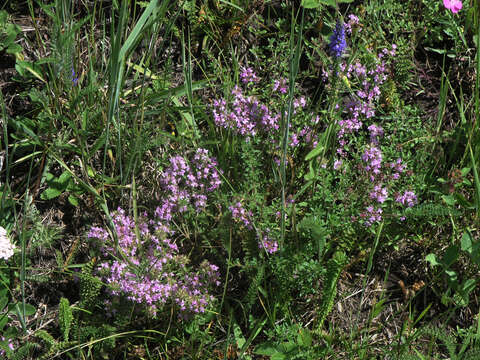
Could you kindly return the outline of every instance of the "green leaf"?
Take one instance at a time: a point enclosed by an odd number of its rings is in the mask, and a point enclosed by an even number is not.
[[[76,207],[80,206],[79,205],[79,198],[77,196],[73,195],[69,195],[68,200],[70,204]]]
[[[60,300],[59,307],[59,324],[63,335],[64,341],[68,341],[69,339],[69,335],[73,320],[73,312],[69,302],[68,299],[62,297]]]
[[[313,168],[313,161],[310,161],[309,164],[309,171],[305,176],[305,181],[310,182],[311,182],[315,179],[316,175],[315,174],[315,170]]]
[[[475,207],[474,203],[467,200],[463,195],[459,193],[455,193],[454,195],[455,199],[458,203],[460,205],[466,208],[467,209],[474,209]]]
[[[464,177],[468,175],[471,170],[471,168],[467,167],[463,168],[461,170],[462,177]]]
[[[425,50],[431,51],[439,54],[444,54],[448,51],[445,49],[437,49],[429,47],[425,47]]]
[[[50,200],[55,198],[59,196],[62,192],[61,190],[56,189],[52,188],[48,188],[41,194],[40,198],[43,200]]]
[[[301,6],[305,8],[310,9],[316,8],[323,4],[326,5],[333,6],[331,7],[336,7],[336,3],[350,3],[354,0],[337,0],[339,1],[331,0],[302,0]]]
[[[324,148],[323,143],[322,145],[321,143],[317,145],[316,148],[315,148],[308,153],[305,158],[305,161],[307,161],[319,155],[323,152]]]
[[[238,348],[242,348],[246,341],[241,330],[239,326],[235,321],[233,325],[233,326],[235,338],[237,345]]]
[[[428,254],[425,259],[426,259],[426,261],[430,263],[433,266],[437,266],[442,264],[437,261],[436,255],[431,253],[432,254]]]
[[[0,333],[4,333],[2,331],[5,326],[9,320],[9,318],[6,314],[2,314],[1,316],[0,314]]]
[[[458,306],[462,306],[463,307],[468,306],[469,302],[469,294],[475,289],[476,285],[476,280],[472,279],[466,279],[462,284],[458,290],[454,293],[453,299]]]
[[[456,282],[458,285],[457,280],[458,282],[458,277],[456,272],[452,270],[448,270],[448,269],[444,271],[448,277],[448,279],[451,285],[454,285]]]
[[[372,310],[370,317],[371,320],[375,319],[383,310],[384,308],[384,304],[386,300],[384,297],[383,299],[382,299],[376,303],[375,304]]]
[[[8,301],[8,297],[4,296],[0,297],[0,311],[2,311],[7,305]]]
[[[442,259],[442,262],[445,267],[448,267],[452,265],[457,259],[459,255],[459,250],[458,246],[450,246],[446,251]]]
[[[456,202],[454,197],[451,195],[443,195],[442,198],[445,202],[446,204],[451,206],[455,205]]]
[[[469,232],[464,232],[464,233],[461,240],[461,248],[464,252],[465,251],[471,255],[472,254],[473,244],[472,238]]]
[[[49,187],[40,195],[41,199],[46,200],[50,200],[57,197],[66,190],[71,180],[71,174],[65,170],[60,177],[52,179],[52,175],[47,173],[46,180]]]
[[[468,293],[469,293],[474,290],[474,289],[476,285],[476,279],[468,279],[464,281],[461,288],[463,292]]]
[[[273,355],[278,353],[278,351],[273,343],[269,342],[267,342],[259,345],[254,349],[254,353],[260,355],[273,356]]]
[[[311,9],[319,7],[321,5],[321,1],[319,0],[302,0],[301,6],[305,7],[303,8]]]
[[[15,54],[21,52],[23,50],[21,46],[17,44],[10,44],[6,50],[6,52],[9,54]]]
[[[23,316],[23,306],[20,302],[16,304],[12,304],[8,305],[9,313],[18,315],[18,316],[22,318],[25,316],[30,316],[35,314],[37,309],[33,306],[29,304],[25,304],[25,313]]]
[[[19,60],[17,60],[15,67],[16,71],[23,77],[25,77],[27,72],[31,73],[32,75],[41,81],[45,83],[46,83],[40,72],[40,71],[39,67],[34,64],[35,63]]]
[[[302,329],[299,330],[299,333],[297,337],[297,342],[300,346],[305,347],[310,347],[312,344],[313,339],[311,334],[310,330],[302,328]]]

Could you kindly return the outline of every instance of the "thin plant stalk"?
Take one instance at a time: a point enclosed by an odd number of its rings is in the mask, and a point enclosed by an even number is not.
[[[284,117],[284,111],[282,111],[282,130],[283,134],[282,145],[282,155],[280,167],[281,179],[282,208],[281,215],[281,235],[280,248],[283,247],[285,240],[285,230],[286,222],[285,224],[286,204],[286,162],[289,132],[290,123],[293,112],[293,102],[296,77],[298,73],[301,50],[301,46],[303,37],[304,13],[304,8],[302,7],[301,23],[296,45],[294,46],[294,35],[296,20],[294,14],[294,10],[292,7],[292,18],[290,40],[290,50],[291,56],[290,60],[288,106],[286,120]]]

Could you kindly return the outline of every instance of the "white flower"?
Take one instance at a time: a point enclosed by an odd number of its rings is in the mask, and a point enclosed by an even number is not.
[[[14,254],[14,250],[15,246],[11,243],[9,238],[8,238],[6,230],[2,227],[0,227],[0,258],[7,260]]]

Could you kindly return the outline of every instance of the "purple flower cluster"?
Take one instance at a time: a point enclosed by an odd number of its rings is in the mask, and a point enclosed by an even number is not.
[[[344,97],[348,100],[344,102],[342,117],[338,122],[339,128],[337,134],[338,143],[337,152],[339,158],[334,161],[334,169],[340,169],[341,163],[357,157],[350,152],[358,146],[358,138],[356,134],[366,127],[369,135],[369,142],[360,155],[363,164],[356,167],[367,177],[369,182],[368,197],[364,202],[365,209],[360,215],[360,219],[364,225],[369,226],[382,220],[382,213],[389,196],[406,167],[401,158],[391,163],[386,163],[380,146],[380,142],[384,135],[384,129],[372,121],[376,115],[376,104],[380,98],[382,85],[387,79],[387,65],[396,54],[396,47],[394,43],[390,49],[382,49],[374,59],[373,63],[368,68],[359,61],[354,62],[347,66],[345,63],[340,64],[340,70],[349,89],[353,89],[356,83],[358,87],[354,91],[354,96]],[[417,200],[415,194],[411,191],[407,191],[402,195],[395,196],[395,201],[402,206],[413,206]],[[350,16],[346,33],[351,33],[352,26],[358,24],[358,18]],[[351,218],[357,220],[356,215]],[[328,75],[323,77],[328,80]]]
[[[93,226],[88,234],[88,239],[96,239],[99,243],[103,258],[98,269],[112,296],[123,296],[133,302],[145,305],[149,313],[155,316],[164,306],[176,304],[182,314],[203,313],[215,298],[208,291],[214,285],[218,286],[220,276],[217,267],[205,261],[200,265],[196,272],[187,267],[188,259],[178,253],[178,246],[167,238],[168,234],[160,230],[151,231],[151,226],[154,222],[147,220],[146,215],[140,216],[138,224],[121,209],[112,215],[113,222],[118,238],[118,249],[110,240],[108,233],[105,229]],[[140,237],[135,234],[137,226]]]
[[[259,80],[252,68],[249,67],[247,68],[242,67],[241,69],[240,76],[241,81],[246,84],[250,82],[258,82]]]
[[[376,175],[380,174],[380,171],[383,157],[380,149],[374,146],[368,146],[364,152],[362,156],[362,160],[366,163],[365,170],[371,172]],[[372,182],[374,179],[374,175],[369,176]]]
[[[287,79],[283,78],[282,79],[276,80],[274,81],[273,90],[273,91],[277,92],[277,91],[282,94],[286,94],[288,91],[287,83]]]
[[[254,216],[253,215],[250,210],[247,212],[240,201],[239,200],[236,204],[229,206],[229,209],[232,215],[232,218],[237,222],[241,222],[247,228],[251,230],[252,228],[251,220],[250,219]]]
[[[199,148],[193,157],[190,161],[181,156],[175,156],[170,159],[170,166],[161,173],[161,177],[160,184],[164,192],[164,198],[160,206],[156,207],[155,214],[158,219],[164,223],[170,222],[173,218],[173,214],[187,211],[189,204],[198,212],[205,208],[207,204],[207,193],[211,192],[218,188],[221,184],[220,177],[215,159],[209,157],[207,150]]]
[[[378,126],[374,124],[373,124],[369,126],[368,129],[370,133],[370,142],[373,144],[378,144],[379,142],[379,138],[383,136],[384,132],[383,128]]]
[[[335,159],[333,166],[334,170],[339,170],[341,167],[343,163],[343,161],[338,159]]]
[[[386,200],[388,196],[388,189],[385,187],[383,187],[379,184],[378,184],[374,186],[374,190],[371,192],[370,193],[370,198],[377,201],[379,203],[384,203]]]
[[[378,61],[374,68],[369,70],[358,61],[348,66],[348,69],[345,64],[341,64],[340,69],[344,71],[347,79],[356,78],[362,87],[356,91],[357,100],[351,100],[345,104],[346,116],[338,122],[340,128],[337,134],[339,145],[337,149],[337,153],[342,156],[346,156],[345,147],[348,142],[348,135],[356,133],[362,128],[364,120],[370,119],[375,116],[375,103],[379,98],[381,93],[380,87],[387,78],[386,71],[386,61],[380,61],[380,55]],[[372,124],[368,128],[371,134],[371,142],[377,143],[379,137],[383,136],[383,129]],[[391,53],[396,53],[393,49]]]
[[[395,180],[399,179],[401,172],[402,174],[406,167],[406,166],[402,161],[401,157],[400,159],[399,157],[396,161],[389,164],[390,168],[392,168],[394,171],[392,178]]]
[[[290,141],[289,145],[292,147],[297,147],[303,139],[303,143],[307,144],[311,143],[313,147],[316,147],[318,142],[318,135],[316,135],[313,129],[309,126],[304,126],[298,133],[294,132],[291,133],[290,137]]]
[[[360,218],[364,220],[364,225],[370,226],[374,223],[382,220],[382,209],[378,207],[387,201],[389,192],[389,187],[395,186],[395,182],[400,178],[400,174],[404,172],[406,167],[401,158],[399,158],[395,161],[382,166],[382,155],[380,150],[374,147],[369,147],[362,157],[367,164],[364,169],[372,184],[373,188],[369,193],[369,199],[375,202],[366,207],[366,211],[360,214]],[[413,207],[417,202],[417,197],[413,191],[405,191],[402,195],[397,194],[394,201],[403,206]],[[384,186],[382,182],[388,182],[388,186]]]
[[[252,221],[253,216],[252,212],[245,209],[240,201],[238,201],[233,205],[229,206],[229,209],[235,222],[240,223],[249,230],[253,230],[253,226]],[[258,243],[259,249],[265,249],[270,255],[278,251],[278,243],[269,236],[270,230],[266,228],[266,231],[260,236],[261,232],[257,232]],[[293,196],[289,196],[287,199],[287,204],[292,205],[294,202]]]
[[[345,28],[343,22],[340,20],[338,20],[332,34],[330,38],[330,43],[329,45],[331,53],[337,58],[341,57],[341,56],[345,50],[347,45],[345,35]]]
[[[213,104],[213,113],[215,124],[220,127],[231,130],[243,136],[254,136],[261,130],[268,133],[268,132],[279,129],[279,125],[280,115],[272,113],[268,106],[262,103],[254,96],[245,96],[241,88],[236,85],[232,91],[233,101],[230,109],[225,99],[215,100]]]
[[[364,219],[364,225],[368,227],[372,225],[376,222],[380,222],[382,219],[382,215],[383,211],[381,208],[370,205],[366,207],[366,211],[360,214],[360,218]]]
[[[414,192],[410,191],[405,191],[402,195],[398,195],[395,200],[396,202],[409,207],[413,207],[417,202],[417,198]]]
[[[278,251],[278,242],[272,239],[268,236],[268,230],[267,228],[267,233],[263,235],[262,239],[259,242],[259,248],[261,249],[265,249],[265,250],[268,254],[272,254]]]
[[[359,18],[356,16],[352,14],[351,13],[348,17],[348,21],[349,22],[345,23],[345,31],[349,34],[353,33],[352,32],[353,27],[359,24]]]

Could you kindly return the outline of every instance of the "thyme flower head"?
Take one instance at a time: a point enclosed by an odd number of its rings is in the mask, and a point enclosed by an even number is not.
[[[15,247],[10,241],[10,239],[8,238],[6,230],[2,227],[0,227],[0,258],[7,260],[12,256],[13,256]]]

